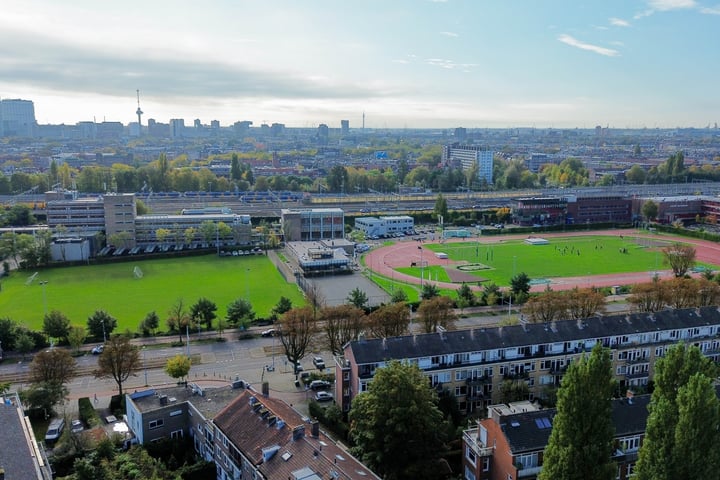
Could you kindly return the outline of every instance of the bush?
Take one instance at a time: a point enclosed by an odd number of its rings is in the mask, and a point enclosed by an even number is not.
[[[101,420],[98,413],[94,408],[91,401],[88,397],[83,397],[78,399],[79,419],[85,423],[90,429],[101,424]]]
[[[121,417],[125,412],[125,396],[113,395],[110,402],[109,408],[113,415],[117,417]]]

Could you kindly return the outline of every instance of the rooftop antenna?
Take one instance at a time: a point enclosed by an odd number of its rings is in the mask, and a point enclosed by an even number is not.
[[[141,117],[143,113],[143,112],[140,107],[140,102],[139,89],[136,90],[137,98],[137,103],[138,107],[136,111],[136,112],[138,119],[138,123],[140,127],[142,126]]]

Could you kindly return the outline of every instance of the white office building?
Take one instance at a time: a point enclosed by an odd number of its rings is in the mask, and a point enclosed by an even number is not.
[[[477,177],[478,181],[484,181],[488,184],[493,184],[493,152],[480,146],[453,144],[443,146],[442,161],[446,164],[459,164],[465,170],[470,170],[477,164]]]
[[[0,137],[35,137],[36,123],[33,101],[17,99],[4,99],[0,101]]]
[[[413,231],[414,227],[414,219],[409,216],[388,216],[384,217],[360,217],[355,220],[355,228],[363,231],[367,237],[378,237],[390,235],[397,233],[404,233]]]

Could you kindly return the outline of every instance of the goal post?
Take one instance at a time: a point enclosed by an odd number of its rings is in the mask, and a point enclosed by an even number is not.
[[[134,277],[138,279],[143,278],[143,273],[139,266],[135,266],[133,270],[133,273]]]

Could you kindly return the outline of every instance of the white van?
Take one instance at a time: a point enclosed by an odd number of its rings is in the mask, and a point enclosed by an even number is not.
[[[63,431],[65,424],[65,420],[62,418],[58,418],[51,421],[45,436],[45,444],[51,445],[55,443],[60,437]]]

